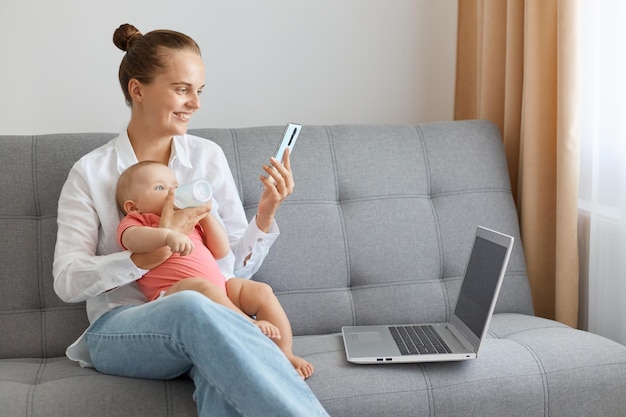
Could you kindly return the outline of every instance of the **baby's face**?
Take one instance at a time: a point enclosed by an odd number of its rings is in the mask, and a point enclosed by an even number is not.
[[[175,176],[171,169],[164,165],[152,164],[143,167],[135,173],[136,177],[133,186],[132,194],[137,210],[141,213],[152,213],[160,215],[166,198],[170,190],[177,188],[178,184]]]

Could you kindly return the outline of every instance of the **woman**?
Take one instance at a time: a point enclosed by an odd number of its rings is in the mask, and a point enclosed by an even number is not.
[[[131,118],[126,131],[108,143],[81,158],[70,171],[59,200],[57,241],[53,269],[55,291],[66,302],[86,301],[90,327],[66,352],[69,358],[108,374],[142,378],[171,379],[188,371],[196,386],[195,397],[199,415],[328,415],[279,349],[250,322],[195,292],[185,291],[148,303],[134,281],[170,256],[169,248],[146,254],[134,254],[119,250],[115,234],[120,217],[115,200],[115,186],[121,172],[138,161],[153,160],[168,164],[182,183],[201,177],[211,182],[214,198],[211,212],[222,220],[231,241],[231,253],[218,262],[223,275],[248,278],[257,271],[278,233],[273,217],[281,202],[292,192],[294,184],[287,153],[282,164],[275,160],[262,168],[269,176],[259,175],[264,188],[261,195],[256,216],[248,223],[224,154],[215,143],[186,134],[188,121],[200,105],[199,97],[204,85],[204,67],[197,44],[186,35],[171,31],[155,31],[142,35],[134,26],[125,24],[114,32],[114,44],[126,52],[120,65],[119,78],[127,102],[131,107]],[[186,233],[210,210],[207,206],[174,211],[170,192],[159,225]]]

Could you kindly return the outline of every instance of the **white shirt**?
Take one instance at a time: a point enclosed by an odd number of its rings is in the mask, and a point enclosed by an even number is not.
[[[116,239],[116,231],[121,215],[116,204],[115,191],[118,178],[125,169],[138,162],[126,131],[114,139],[84,156],[74,164],[62,189],[58,206],[58,229],[53,268],[54,288],[59,297],[66,302],[86,301],[88,318],[91,323],[109,310],[124,305],[145,303],[146,299],[135,283],[146,271],[139,268],[130,260],[130,251],[122,251]],[[225,277],[249,278],[258,270],[280,231],[274,222],[268,234],[258,229],[254,218],[248,223],[233,177],[222,149],[212,141],[189,135],[173,137],[169,165],[181,185],[198,178],[207,179],[213,190],[212,214],[225,225],[231,244],[231,253],[217,262]],[[91,366],[82,335],[66,352],[69,358],[80,361],[82,366]]]

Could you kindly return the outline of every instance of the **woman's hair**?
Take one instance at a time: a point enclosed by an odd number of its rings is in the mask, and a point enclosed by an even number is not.
[[[134,26],[130,24],[123,24],[113,33],[113,42],[119,49],[126,51],[119,68],[119,79],[127,104],[131,106],[131,98],[128,89],[129,82],[133,77],[145,84],[150,84],[155,76],[165,71],[168,63],[167,57],[173,52],[186,51],[201,55],[200,48],[192,38],[182,33],[169,30],[154,30],[144,35]]]

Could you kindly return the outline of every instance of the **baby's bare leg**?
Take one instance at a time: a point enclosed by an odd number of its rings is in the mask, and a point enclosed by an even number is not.
[[[286,355],[297,371],[303,378],[307,378],[312,375],[314,370],[313,365],[304,359],[295,355],[292,350],[292,330],[287,316],[270,286],[259,282],[236,278],[232,278],[226,282],[228,297],[247,314],[252,316],[256,316],[257,321],[266,321],[276,326],[280,332],[280,338],[274,338],[273,340]]]
[[[235,304],[240,309],[248,316],[256,316],[256,320],[253,320],[254,324],[267,336],[272,339],[279,339],[281,335],[279,328],[267,320],[261,319],[255,313],[252,308],[244,308],[241,304],[241,292],[242,288],[248,280],[236,278],[232,278],[226,283],[227,295],[231,302]]]
[[[224,290],[206,279],[198,277],[193,277],[189,278],[183,279],[174,284],[166,291],[165,296],[170,295],[174,293],[186,290],[198,291],[213,301],[226,307],[242,315],[252,322],[255,322],[250,316],[245,313],[236,305],[229,298]]]

